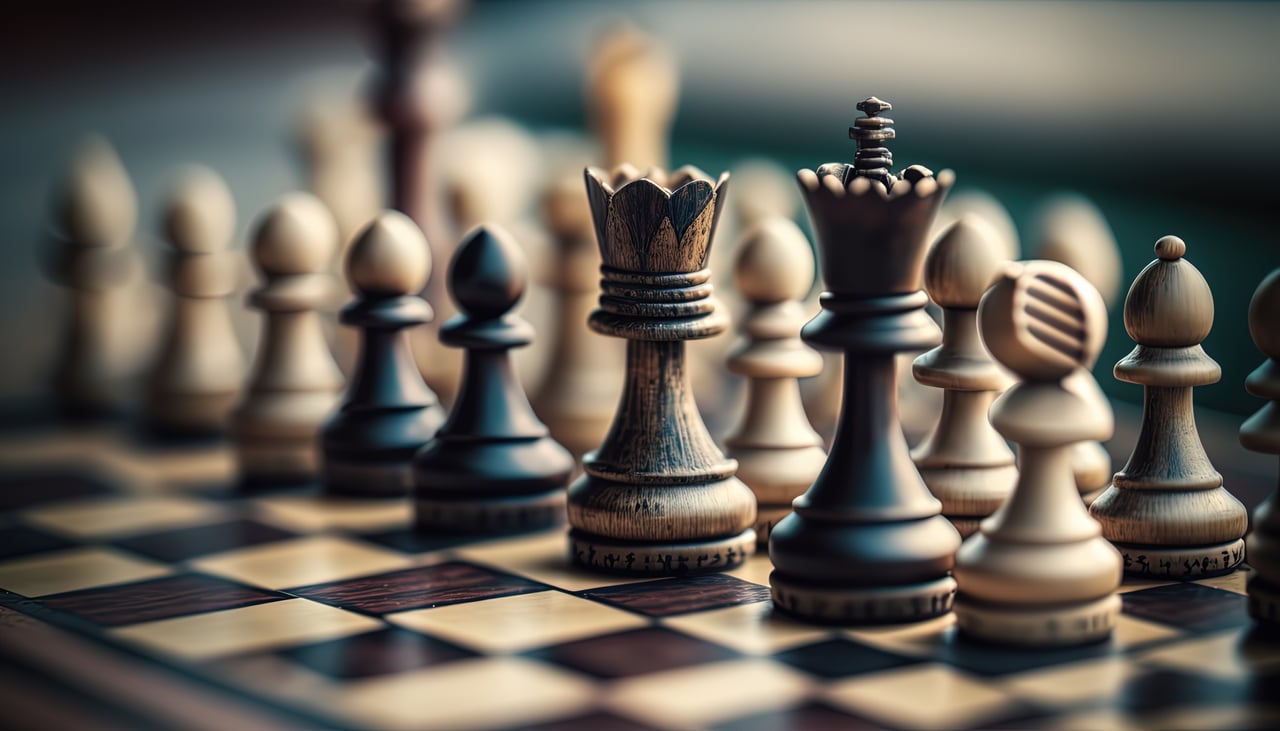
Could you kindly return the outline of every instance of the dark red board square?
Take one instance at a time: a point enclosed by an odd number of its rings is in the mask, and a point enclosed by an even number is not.
[[[579,592],[581,596],[615,605],[654,617],[663,617],[764,601],[770,599],[770,591],[768,587],[724,575],[716,574],[613,586]]]
[[[352,579],[291,589],[288,593],[344,608],[374,615],[547,590],[545,585],[464,562],[448,562]]]
[[[436,638],[396,628],[388,628],[357,635],[288,649],[279,654],[314,671],[339,680],[371,677],[408,671],[475,656],[473,652]]]
[[[188,574],[119,585],[81,590],[40,598],[40,603],[48,607],[66,612],[101,625],[119,626],[267,603],[285,598],[282,594],[239,584],[219,578],[197,574]]]
[[[727,648],[662,627],[648,627],[561,644],[534,651],[530,655],[539,659],[553,662],[604,679],[622,678],[736,658],[739,654]]]
[[[115,545],[140,554],[166,562],[178,562],[216,553],[295,537],[296,534],[247,519],[238,519],[220,523],[175,529],[134,536],[116,541]]]

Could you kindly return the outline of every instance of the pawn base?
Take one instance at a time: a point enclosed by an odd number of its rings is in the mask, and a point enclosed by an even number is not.
[[[323,470],[323,482],[325,491],[330,494],[357,497],[401,497],[409,494],[413,485],[412,469],[408,460],[395,460],[383,462],[369,461],[353,461],[325,458]]]
[[[1115,626],[1121,610],[1121,599],[1116,593],[1102,598],[1082,603],[1046,606],[1024,605],[997,605],[959,596],[954,604],[958,629],[966,635],[989,643],[1025,647],[1065,647],[1099,642],[1108,638]]]
[[[1112,543],[1123,555],[1124,571],[1128,576],[1169,580],[1188,581],[1229,574],[1241,565],[1245,552],[1245,543],[1243,539],[1214,545],[1190,546],[1170,546]]]
[[[1259,577],[1255,577],[1249,581],[1247,586],[1248,600],[1248,609],[1250,616],[1259,622],[1275,627],[1280,628],[1280,587]]]
[[[757,537],[757,545],[762,548],[766,547],[774,526],[793,511],[791,504],[781,505],[759,504],[757,512],[757,519],[754,527]]]
[[[794,581],[775,571],[770,576],[771,592],[775,608],[805,621],[827,624],[856,625],[901,623],[920,621],[946,614],[951,609],[956,592],[956,581],[949,576],[918,584],[876,587],[823,585]]]
[[[755,551],[757,543],[755,532],[752,528],[734,536],[691,542],[633,541],[594,535],[576,529],[569,531],[569,547],[571,559],[574,564],[594,570],[636,576],[675,576],[716,572],[735,568],[743,564]]]
[[[565,493],[561,488],[550,492],[530,495],[496,496],[466,499],[453,499],[419,493],[414,498],[415,524],[418,531],[435,533],[479,535],[520,533],[553,527],[565,523]]]

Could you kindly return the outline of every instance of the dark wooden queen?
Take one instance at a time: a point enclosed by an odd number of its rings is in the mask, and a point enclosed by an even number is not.
[[[617,414],[601,446],[584,458],[585,474],[569,488],[570,551],[573,562],[596,569],[629,574],[657,575],[715,571],[737,566],[755,551],[756,496],[735,476],[737,461],[725,457],[712,439],[693,400],[683,341],[713,336],[727,328],[727,319],[716,307],[707,263],[714,230],[724,199],[727,173],[714,180],[693,168],[683,168],[668,176],[653,169],[643,176],[627,165],[611,173],[591,167],[586,170],[586,186],[602,260],[602,296],[588,323],[596,332],[627,339],[626,379]]]
[[[892,106],[873,97],[856,105],[868,116],[857,120],[849,135],[859,144],[853,164],[830,163],[797,175],[814,226],[827,291],[821,295],[822,312],[806,325],[801,336],[814,347],[845,353],[844,391],[840,417],[825,467],[810,489],[794,502],[794,512],[776,524],[768,546],[775,569],[770,579],[775,607],[808,620],[837,623],[899,622],[923,619],[950,611],[956,586],[949,574],[961,538],[941,513],[941,503],[931,495],[911,459],[898,417],[896,354],[928,350],[941,342],[941,331],[923,310],[928,300],[921,286],[927,235],[955,176],[913,165],[895,176],[886,142],[895,138],[891,120],[878,115]]]

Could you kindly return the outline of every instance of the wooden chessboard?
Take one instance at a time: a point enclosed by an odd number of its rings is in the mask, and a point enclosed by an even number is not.
[[[1191,583],[1133,582],[1124,586],[1124,612],[1113,638],[1105,644],[1053,652],[1000,649],[957,638],[951,617],[919,625],[848,629],[803,625],[772,612],[765,555],[730,573],[683,579],[627,580],[581,572],[567,566],[565,538],[561,531],[484,541],[416,535],[406,501],[330,500],[307,488],[246,495],[229,488],[234,465],[223,447],[153,448],[109,430],[33,432],[7,438],[0,447],[0,695],[6,707],[0,726],[103,728],[299,728],[778,729],[867,728],[1275,728],[1280,719],[1280,643],[1252,629],[1243,590],[1248,571]]]

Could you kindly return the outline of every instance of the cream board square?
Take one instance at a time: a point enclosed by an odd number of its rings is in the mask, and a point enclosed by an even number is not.
[[[835,633],[831,630],[797,622],[773,611],[771,602],[765,601],[697,613],[663,618],[662,624],[700,638],[729,647],[747,654],[769,654],[832,637]]]
[[[473,729],[509,726],[521,727],[546,720],[574,715],[589,709],[596,691],[590,680],[545,664],[514,657],[493,657],[460,660],[439,668],[432,668],[347,684],[325,701],[330,711],[358,728],[399,729]]]
[[[114,496],[79,500],[31,509],[23,514],[23,520],[51,531],[84,540],[102,540],[147,532],[172,529],[212,522],[226,515],[225,509],[215,503],[185,497],[148,495],[144,496]]]
[[[281,589],[328,582],[405,568],[413,563],[404,555],[341,537],[320,535],[287,540],[218,554],[194,561],[192,565],[199,570],[271,589]]]
[[[781,664],[763,659],[753,658],[694,666],[620,681],[609,691],[604,704],[611,709],[664,728],[696,728],[758,712],[787,707],[803,702],[811,685],[807,677]]]
[[[385,615],[387,621],[412,629],[438,636],[489,653],[516,653],[542,646],[645,626],[649,621],[640,616],[557,591],[545,591],[534,593]]]
[[[143,623],[112,630],[113,636],[174,656],[190,660],[203,660],[255,650],[332,639],[377,629],[382,626],[377,620],[304,599],[292,599],[246,607]]]
[[[1268,668],[1275,670],[1280,664],[1280,657],[1263,658],[1252,658],[1244,654],[1244,644],[1240,631],[1234,630],[1153,649],[1137,655],[1136,660],[1144,665],[1196,674],[1209,674],[1229,680],[1243,680],[1257,669]]]
[[[1123,658],[1112,656],[1104,658],[1020,673],[1000,683],[1001,687],[1015,696],[1041,705],[1056,706],[1068,706],[1080,703],[1102,702],[1118,693],[1125,682],[1137,673],[1137,668],[1129,661]]]
[[[160,577],[172,573],[169,566],[130,555],[110,548],[84,547],[26,558],[20,558],[0,563],[0,588],[28,597],[32,597]]]
[[[522,538],[500,540],[471,545],[459,549],[455,552],[460,558],[488,565],[503,571],[517,573],[530,579],[571,591],[579,591],[605,586],[653,581],[660,577],[631,578],[601,574],[578,569],[569,563],[567,534],[563,528]]]
[[[333,529],[362,532],[372,532],[384,529],[388,530],[409,525],[412,518],[412,504],[406,500],[365,500],[319,495],[315,495],[271,497],[256,501],[254,505],[255,518],[298,532],[314,532]]]
[[[931,663],[856,678],[829,685],[826,695],[830,701],[859,715],[876,719],[895,726],[925,729],[942,729],[980,725],[1009,706],[1010,695],[946,665]]]

